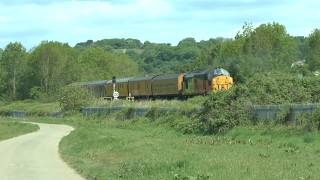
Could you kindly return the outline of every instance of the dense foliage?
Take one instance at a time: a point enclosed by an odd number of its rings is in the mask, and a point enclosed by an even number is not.
[[[56,42],[43,42],[38,46],[30,50],[30,52],[26,52],[26,49],[18,42],[7,45],[3,52],[1,50],[0,69],[0,97],[7,100],[11,100],[31,98],[51,99],[47,97],[56,96],[61,88],[68,84],[79,81],[88,81],[104,79],[110,79],[115,75],[119,77],[136,75],[139,73],[137,64],[125,54],[111,53],[97,47],[88,48],[84,50],[79,50],[71,47],[67,44]]]
[[[283,104],[306,103],[319,103],[320,82],[320,77],[310,77],[302,79],[283,73],[267,73],[263,74],[258,74],[248,79],[247,83],[235,86],[231,91],[212,93],[204,102],[200,111],[195,119],[196,121],[192,123],[196,132],[198,131],[204,133],[215,133],[222,132],[242,123],[249,123],[249,121],[254,119],[252,116],[252,105],[262,104]],[[313,120],[318,126],[319,118],[319,111],[316,111],[312,117],[309,115],[309,120]],[[282,122],[286,119],[278,119]]]
[[[307,79],[320,70],[320,32],[317,28],[307,37],[294,37],[289,35],[283,25],[275,23],[262,24],[255,28],[250,24],[246,23],[233,39],[217,38],[198,42],[193,38],[186,38],[182,40],[175,46],[168,44],[158,44],[147,41],[143,43],[135,39],[107,39],[96,41],[89,40],[83,43],[79,43],[74,47],[58,42],[42,42],[37,46],[28,51],[18,42],[8,44],[4,49],[0,49],[0,100],[12,100],[32,98],[48,99],[48,97],[55,97],[60,88],[73,82],[109,79],[113,76],[121,77],[165,73],[174,73],[190,71],[195,69],[216,67],[220,66],[230,71],[237,85],[248,83],[250,77],[254,76],[258,79],[252,80],[257,84],[252,84],[255,88],[246,88],[255,89],[256,93],[264,93],[268,99],[268,92],[263,92],[259,87],[266,85],[270,90],[280,88],[278,83],[273,79],[265,80],[268,73],[279,72],[285,77],[281,83],[282,95],[278,94],[282,99],[286,93],[294,93],[304,86],[295,87],[296,80],[305,82],[309,81],[318,82],[318,80]],[[309,99],[302,94],[298,94],[295,101],[304,100],[315,102],[319,99],[313,85],[309,86],[306,82],[306,90],[313,94]],[[257,100],[256,103],[276,103],[283,100],[275,98],[274,101]]]
[[[93,98],[88,90],[83,88],[79,88],[75,86],[69,85],[70,86],[63,87],[59,93],[59,99],[58,99],[60,106],[62,109],[62,111],[79,111],[81,107],[85,106],[90,104],[93,99]]]
[[[89,41],[85,43],[80,43],[75,47],[78,49],[84,49],[92,47],[100,47],[107,51],[125,53],[132,59],[139,64],[140,71],[146,74],[170,73],[177,72],[183,72],[195,69],[221,66],[229,70],[238,82],[245,82],[247,78],[257,73],[273,71],[277,70],[288,73],[292,71],[291,66],[294,62],[307,60],[302,69],[304,76],[306,72],[316,71],[320,68],[314,65],[319,61],[317,52],[319,51],[319,30],[314,30],[308,38],[290,36],[283,25],[276,23],[263,24],[254,29],[251,24],[246,23],[233,39],[220,38],[210,39],[206,41],[196,42],[194,38],[187,38],[182,40],[175,46],[168,44],[161,44],[151,43],[147,41],[143,43],[133,42],[133,39],[114,39],[98,41],[97,42]]]

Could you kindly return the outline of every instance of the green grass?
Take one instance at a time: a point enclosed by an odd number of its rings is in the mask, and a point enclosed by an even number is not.
[[[93,106],[104,107],[120,107],[118,106],[130,107],[151,108],[151,107],[162,108],[180,108],[186,110],[197,108],[200,108],[205,98],[204,96],[197,96],[199,97],[190,98],[187,100],[137,100],[133,102],[132,102],[125,100],[110,101],[104,100],[96,100],[93,104]]]
[[[153,101],[149,100],[143,100],[131,102],[124,100],[113,101],[101,100],[97,100],[93,101],[91,106],[100,107],[132,107],[149,108],[153,107],[160,108],[181,108],[186,111],[191,110],[195,108],[200,108],[203,101],[205,97],[198,96],[200,97],[191,98],[185,101],[177,100],[157,100]],[[17,101],[5,103],[0,103],[0,113],[4,113],[12,111],[21,111],[33,114],[37,114],[60,111],[61,109],[58,102],[45,103],[33,100],[25,100],[23,101]]]
[[[64,119],[38,119],[43,122],[65,123],[73,125],[77,129],[60,142],[60,152],[65,160],[80,173],[89,179],[96,179],[100,180],[107,179],[235,179],[317,179],[320,175],[319,167],[320,157],[320,135],[316,132],[305,132],[301,129],[296,127],[268,126],[258,126],[238,127],[222,135],[210,136],[184,135],[165,126],[139,121],[123,121],[83,119],[79,117]]]
[[[6,112],[15,110],[16,111],[22,111],[31,113],[33,112],[37,113],[46,112],[55,112],[60,110],[59,105],[57,102],[48,103],[44,103],[32,100],[26,100],[24,101],[17,101],[6,103],[4,103],[0,104],[0,112]]]
[[[2,118],[0,118],[0,141],[6,139],[7,139],[21,135],[35,131],[39,129],[40,128],[36,125],[24,123],[19,122],[10,120],[6,120]]]

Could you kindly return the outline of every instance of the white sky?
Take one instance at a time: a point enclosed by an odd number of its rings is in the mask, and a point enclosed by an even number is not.
[[[320,28],[320,1],[314,0],[306,0],[302,1],[296,0],[96,0],[94,1],[82,0],[0,0],[0,48],[4,48],[7,43],[14,41],[18,41],[22,43],[29,49],[37,45],[43,40],[52,40],[66,42],[73,46],[75,43],[85,41],[89,39],[96,40],[107,38],[136,38],[142,41],[148,40],[154,42],[167,42],[175,45],[182,39],[188,37],[193,37],[197,40],[206,40],[210,38],[221,37],[234,37],[241,28],[244,22],[251,22],[255,27],[261,23],[274,22],[278,22],[286,26],[289,34],[294,35],[302,35],[306,36],[312,32],[315,28]]]

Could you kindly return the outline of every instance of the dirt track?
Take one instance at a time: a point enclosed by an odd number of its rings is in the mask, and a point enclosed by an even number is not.
[[[39,131],[14,138],[3,141],[0,142],[0,179],[3,180],[80,180],[84,179],[81,177],[73,170],[64,163],[60,157],[58,151],[58,145],[61,138],[71,132],[72,128],[69,126],[63,125],[41,124],[36,123],[41,127]]]

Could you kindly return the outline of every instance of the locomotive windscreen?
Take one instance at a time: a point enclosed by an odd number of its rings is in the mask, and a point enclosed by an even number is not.
[[[214,69],[214,70],[209,72],[208,75],[208,80],[211,80],[213,77],[225,75],[223,76],[230,76],[230,73],[226,70],[222,68],[216,68],[218,69]]]

